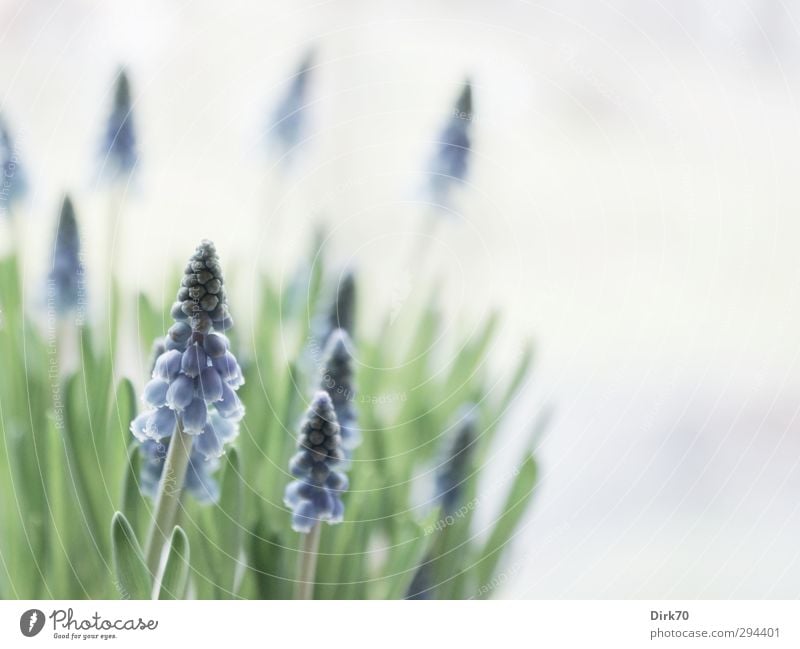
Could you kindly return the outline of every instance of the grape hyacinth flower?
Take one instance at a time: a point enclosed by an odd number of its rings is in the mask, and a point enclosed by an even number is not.
[[[307,114],[309,99],[309,91],[316,51],[311,48],[305,55],[298,68],[285,95],[278,103],[268,125],[268,138],[278,151],[287,161],[291,159],[293,152],[303,139],[307,130]]]
[[[110,180],[115,180],[129,176],[134,170],[138,160],[137,139],[133,116],[130,83],[127,72],[124,68],[119,71],[115,84],[113,102],[104,133],[102,146],[103,164],[103,174]]]
[[[355,388],[353,382],[353,360],[350,350],[351,343],[346,331],[340,328],[334,330],[330,336],[324,352],[324,368],[321,386],[330,396],[339,425],[343,451],[348,460],[361,441],[360,433],[356,427],[356,412],[353,404],[355,397]]]
[[[344,507],[340,496],[348,487],[347,477],[339,469],[344,457],[339,426],[331,399],[327,392],[319,390],[314,397],[301,426],[297,452],[290,461],[290,472],[296,479],[287,485],[283,501],[292,511],[292,528],[302,535],[296,591],[296,599],[310,599],[313,595],[314,581],[322,521],[334,524],[343,521]]]
[[[229,341],[222,332],[233,326],[228,310],[221,268],[214,245],[205,239],[200,244],[186,267],[181,287],[171,313],[175,321],[164,340],[164,351],[156,360],[151,381],[145,386],[143,398],[151,409],[139,415],[131,424],[132,434],[143,444],[154,441],[170,447],[161,471],[162,481],[157,492],[155,520],[148,547],[148,566],[157,567],[161,549],[151,539],[157,532],[163,535],[171,533],[180,489],[193,479],[187,468],[205,462],[212,462],[223,454],[225,446],[238,435],[238,423],[244,415],[244,407],[235,392],[244,382],[240,366],[229,348]],[[201,483],[206,475],[203,471],[195,470],[195,478]],[[179,485],[178,489],[166,485],[167,480]]]
[[[437,498],[445,515],[453,515],[459,507],[465,482],[469,476],[471,463],[477,438],[477,420],[474,403],[462,406],[461,413],[457,420],[455,433],[446,445],[439,471],[436,477],[436,486]]]
[[[301,426],[297,452],[290,461],[290,472],[296,479],[286,487],[284,499],[285,504],[293,510],[292,527],[295,531],[307,534],[322,520],[334,525],[343,519],[344,508],[340,496],[348,487],[347,477],[336,469],[344,459],[340,429],[331,399],[325,391],[319,391],[315,395]]]
[[[23,197],[27,189],[26,179],[20,166],[18,152],[14,141],[4,121],[0,117],[0,216],[6,215]]]
[[[69,196],[65,196],[62,204],[54,243],[53,262],[49,277],[55,308],[61,315],[77,307],[84,289],[83,274],[84,270],[81,255],[80,239],[76,217],[72,201]]]
[[[429,180],[429,195],[431,200],[438,205],[447,206],[453,187],[465,180],[467,176],[471,146],[470,130],[473,116],[472,88],[469,80],[466,80],[463,88],[457,99],[452,112],[442,130],[438,140],[438,147],[428,168]]]

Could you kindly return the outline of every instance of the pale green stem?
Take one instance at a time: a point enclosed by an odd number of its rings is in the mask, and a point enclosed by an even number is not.
[[[114,241],[121,241],[121,229],[122,219],[121,215],[123,208],[123,192],[118,183],[116,181],[109,191],[109,194],[106,251],[106,263],[107,277],[109,281],[109,286],[105,288],[110,292],[112,287],[114,268]]]
[[[168,542],[177,520],[181,494],[189,462],[193,437],[183,431],[180,419],[172,437],[165,460],[154,508],[153,519],[145,547],[146,563],[154,579],[158,573],[163,547]]]
[[[298,576],[295,586],[295,599],[313,599],[317,561],[321,531],[321,524],[317,523],[312,528],[310,532],[302,535],[303,538],[300,549]]]

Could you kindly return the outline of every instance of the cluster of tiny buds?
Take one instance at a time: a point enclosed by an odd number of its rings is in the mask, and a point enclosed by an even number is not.
[[[315,396],[302,425],[298,443],[298,451],[290,462],[290,471],[296,479],[287,486],[283,502],[293,510],[292,526],[297,532],[308,533],[318,521],[326,521],[331,524],[342,521],[344,510],[341,495],[348,487],[347,477],[336,469],[344,458],[340,431],[329,395],[321,390]]]
[[[223,332],[232,327],[233,323],[226,302],[226,298],[221,267],[218,261],[213,243],[205,239],[198,247],[195,253],[187,264],[181,286],[171,313],[174,320],[188,323],[192,331],[202,334],[207,333],[212,327]]]

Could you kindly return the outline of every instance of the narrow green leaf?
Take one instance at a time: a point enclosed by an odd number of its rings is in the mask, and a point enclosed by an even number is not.
[[[135,531],[143,531],[140,526],[148,509],[146,501],[140,490],[140,475],[141,457],[138,450],[138,444],[134,442],[129,445],[128,460],[125,466],[121,502],[121,511],[125,514]]]
[[[410,586],[419,567],[431,553],[437,536],[431,531],[436,515],[430,515],[427,523],[421,525],[411,522],[403,523],[399,528],[399,533],[403,536],[394,541],[385,570],[386,580],[381,580],[378,584],[386,588],[385,592],[378,592],[375,596],[390,599],[402,599],[406,597]]]
[[[108,343],[105,351],[109,359],[115,358],[118,339],[118,335],[122,300],[120,286],[116,276],[112,275],[111,282],[111,296],[108,323]]]
[[[185,533],[180,526],[175,526],[171,537],[163,573],[161,577],[158,589],[158,599],[166,600],[183,599],[188,584],[190,564],[189,559],[190,555],[189,540]]]
[[[76,372],[69,376],[65,384],[64,421],[64,430],[67,455],[69,463],[68,470],[68,478],[74,484],[80,504],[81,515],[85,520],[85,526],[101,548],[105,545],[105,538],[96,538],[103,535],[97,533],[100,529],[96,506],[91,497],[93,491],[91,485],[91,476],[96,475],[97,471],[91,472],[89,465],[90,453],[85,452],[86,447],[92,448],[86,420],[81,415],[85,410],[85,396],[80,375]]]
[[[106,437],[104,467],[110,475],[119,475],[125,468],[126,449],[131,441],[130,424],[137,414],[137,401],[134,387],[130,380],[123,378],[118,385],[108,415],[108,419],[104,433]]]
[[[283,536],[278,532],[270,530],[263,517],[259,517],[250,535],[249,551],[250,563],[250,574],[255,582],[258,599],[286,599],[291,597],[293,585],[293,571],[297,561],[290,561],[285,531]],[[291,559],[297,559],[292,552]]]
[[[112,553],[116,579],[116,586],[121,599],[151,599],[151,577],[146,565],[142,550],[137,540],[133,530],[125,516],[120,512],[116,512],[113,517],[111,528]]]
[[[524,346],[517,365],[507,386],[499,402],[499,408],[506,408],[513,400],[516,396],[524,380],[528,377],[534,358],[534,346],[529,342]]]
[[[217,533],[216,537],[218,552],[218,558],[217,565],[221,580],[220,586],[228,596],[236,592],[237,581],[242,569],[240,555],[242,550],[243,536],[243,487],[239,460],[236,448],[231,448],[227,453],[221,484],[221,495],[219,505],[215,515]]]
[[[500,515],[481,553],[478,563],[479,588],[482,588],[490,583],[505,548],[513,536],[520,521],[526,512],[527,507],[535,492],[535,488],[538,470],[534,457],[530,454],[521,466],[512,485]]]
[[[149,354],[154,341],[158,337],[164,334],[165,327],[165,322],[164,315],[152,305],[151,301],[143,292],[138,295],[136,319],[143,348]]]
[[[66,482],[64,476],[66,461],[63,435],[55,419],[51,416],[48,420],[48,465],[45,477],[47,484],[47,501],[52,532],[52,538],[47,548],[50,562],[49,569],[48,587],[53,596],[60,597],[70,592],[71,585],[68,558],[69,545],[71,540],[70,535],[69,519],[66,514]]]

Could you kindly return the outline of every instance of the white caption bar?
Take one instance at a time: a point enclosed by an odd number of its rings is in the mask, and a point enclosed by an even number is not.
[[[0,647],[62,646],[173,647],[250,647],[352,649],[357,647],[404,648],[451,646],[473,648],[503,645],[528,647],[612,647],[616,649],[651,647],[800,647],[800,602],[789,601],[633,601],[355,602],[319,601],[312,602],[208,601],[194,602],[80,601],[0,601]]]

